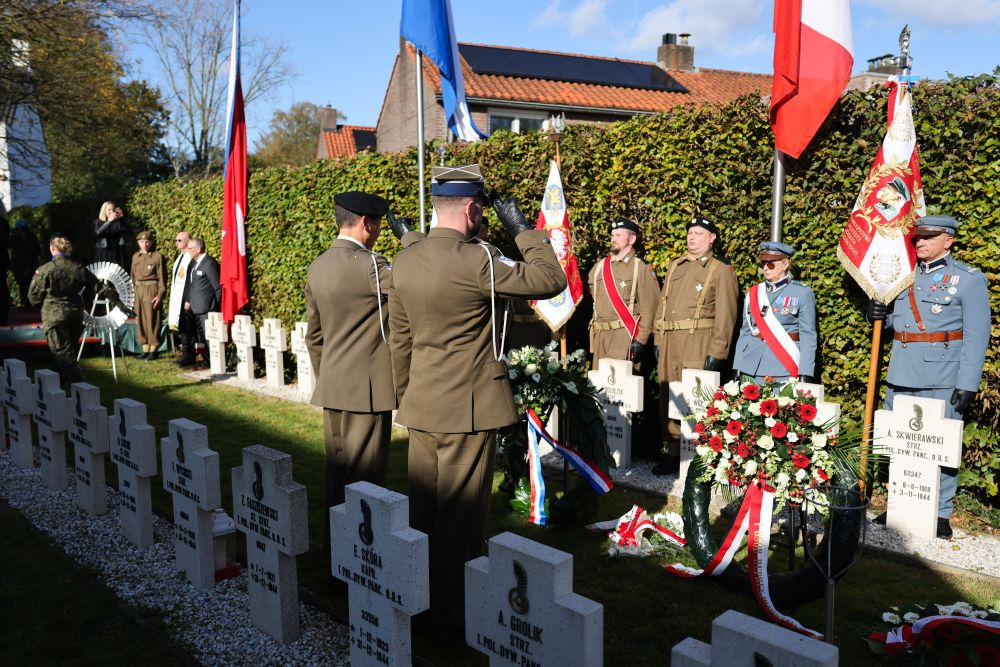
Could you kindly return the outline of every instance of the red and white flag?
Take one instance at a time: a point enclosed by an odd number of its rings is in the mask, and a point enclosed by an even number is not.
[[[852,213],[839,242],[837,253],[842,264],[869,297],[882,303],[890,302],[912,283],[915,261],[915,250],[910,241],[915,221],[926,214],[909,91],[891,76],[886,84],[890,89],[888,105],[888,128],[882,145],[861,188]]]
[[[798,159],[828,115],[850,79],[853,62],[851,16],[849,0],[775,0],[774,16],[775,47],[774,54],[774,74],[770,113],[770,120],[777,150]]]
[[[565,198],[557,163],[553,159],[536,226],[537,230],[547,230],[554,251],[566,275],[567,287],[561,294],[546,300],[535,300],[530,303],[540,318],[547,323],[552,331],[557,331],[568,321],[583,296],[583,287],[575,253],[572,247],[572,239]]]
[[[235,0],[229,75],[229,87],[227,111],[228,122],[225,154],[223,220],[220,265],[220,277],[222,300],[222,312],[224,321],[231,322],[240,309],[248,302],[247,272],[246,267],[245,218],[247,214],[247,145],[243,98],[240,79],[240,0]]]

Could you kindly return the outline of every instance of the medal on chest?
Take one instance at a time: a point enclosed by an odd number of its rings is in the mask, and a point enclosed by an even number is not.
[[[939,314],[941,313],[943,309],[941,305],[939,304],[934,304],[931,308],[931,312],[934,314]]]
[[[694,288],[696,292],[700,293],[703,289],[703,284],[699,283],[697,284],[696,284]]]
[[[625,289],[627,285],[627,281],[623,280],[619,281],[619,283],[620,289]]]

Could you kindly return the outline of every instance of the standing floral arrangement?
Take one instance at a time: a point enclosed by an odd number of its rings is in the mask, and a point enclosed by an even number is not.
[[[547,425],[556,405],[566,417],[559,437],[605,472],[616,466],[608,447],[602,409],[594,388],[587,376],[586,352],[579,349],[563,357],[558,356],[556,341],[541,348],[527,346],[510,351],[505,358],[515,403],[523,419],[517,423],[501,429],[498,435],[498,466],[503,475],[501,490],[511,497],[511,506],[526,516],[530,513],[530,491],[525,460],[528,450],[525,414],[530,407]],[[597,494],[581,479],[577,484],[555,502],[555,506],[548,512],[552,522],[584,522],[596,511]]]

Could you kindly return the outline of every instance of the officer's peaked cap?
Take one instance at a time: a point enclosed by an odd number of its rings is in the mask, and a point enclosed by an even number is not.
[[[760,257],[763,259],[782,259],[786,257],[790,258],[794,255],[796,251],[792,246],[779,242],[768,241],[760,244]]]
[[[914,234],[928,236],[933,236],[942,233],[946,233],[953,236],[957,234],[959,223],[955,218],[945,215],[929,215],[918,219],[915,224]]]

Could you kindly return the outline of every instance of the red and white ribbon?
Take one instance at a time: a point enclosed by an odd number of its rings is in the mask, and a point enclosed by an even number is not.
[[[987,632],[1000,635],[1000,622],[957,615],[936,615],[919,619],[911,625],[904,625],[890,630],[885,636],[886,652],[892,654],[909,650],[919,643],[919,637],[922,632],[929,633],[942,625],[949,624],[955,624],[966,625]],[[873,634],[868,636],[873,639]]]
[[[633,315],[619,292],[612,272],[611,259],[607,257],[603,259],[602,268],[602,276],[606,293],[617,315],[628,332],[630,337],[630,343],[636,339],[639,327],[639,317]]]
[[[750,312],[763,340],[771,351],[793,378],[799,375],[800,350],[776,317],[767,295],[765,283],[761,283],[749,289]],[[761,304],[767,306],[762,314]]]

